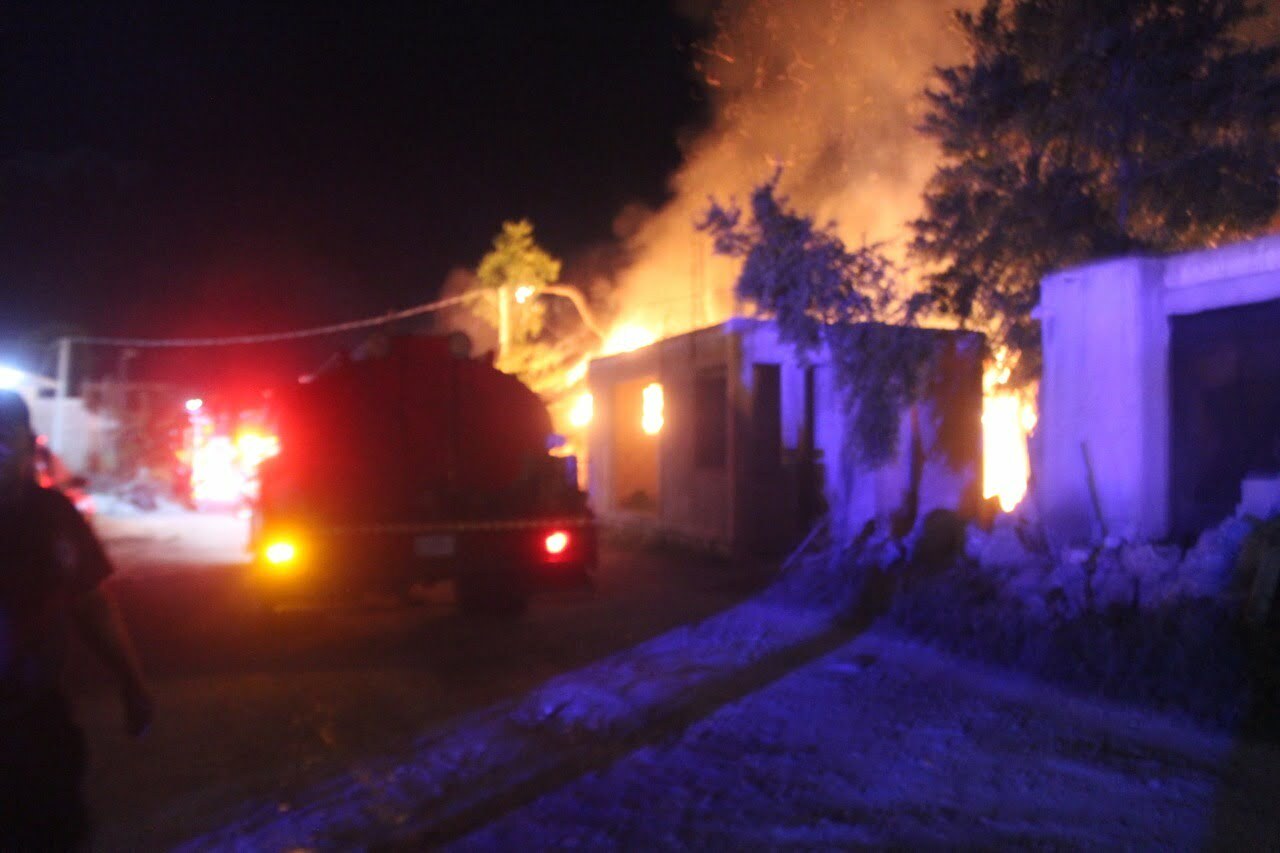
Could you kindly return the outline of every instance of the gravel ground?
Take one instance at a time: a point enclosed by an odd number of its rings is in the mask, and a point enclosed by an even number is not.
[[[828,609],[799,606],[795,596],[768,595],[743,601],[760,582],[737,566],[702,563],[677,555],[611,553],[602,601],[546,603],[518,625],[487,629],[428,610],[310,617],[266,643],[236,619],[232,574],[199,560],[153,563],[182,544],[167,531],[197,531],[196,542],[225,543],[230,525],[191,526],[162,519],[151,534],[117,526],[130,556],[120,579],[161,697],[162,721],[147,742],[127,743],[108,695],[90,688],[80,697],[95,753],[90,789],[103,820],[97,849],[166,849],[187,837],[187,849],[358,849],[390,843],[410,850],[449,845],[459,850],[626,849],[841,849],[864,847],[1279,849],[1280,748],[1168,714],[1100,701],[953,656],[876,627],[858,636]]]
[[[771,848],[832,849],[856,847],[1114,849],[1274,849],[1280,838],[1274,795],[1280,776],[1280,751],[1274,745],[1242,743],[1173,719],[1086,699],[952,657],[891,635],[872,632],[699,721],[674,742],[643,747],[602,771],[592,772],[454,843],[456,850],[645,849],[737,850]]]

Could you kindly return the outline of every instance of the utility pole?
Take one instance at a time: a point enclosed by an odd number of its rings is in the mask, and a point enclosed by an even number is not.
[[[499,323],[498,357],[497,361],[500,370],[506,360],[511,342],[511,326],[510,289],[508,285],[502,285],[497,288]]]
[[[55,395],[50,439],[51,449],[61,454],[65,449],[62,442],[64,427],[64,403],[69,394],[69,381],[72,352],[72,338],[62,336],[58,341]]]

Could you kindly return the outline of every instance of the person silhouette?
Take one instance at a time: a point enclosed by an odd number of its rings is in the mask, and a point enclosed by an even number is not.
[[[0,850],[72,850],[88,842],[90,821],[82,790],[86,759],[85,737],[73,720],[62,682],[71,634],[77,632],[119,681],[127,732],[138,737],[152,724],[153,702],[119,612],[103,582],[113,569],[93,530],[65,495],[36,482],[34,463],[35,441],[26,404],[16,392],[0,390]]]

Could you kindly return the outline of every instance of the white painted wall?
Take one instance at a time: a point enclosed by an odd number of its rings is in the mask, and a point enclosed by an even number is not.
[[[86,471],[90,456],[96,451],[101,452],[115,424],[114,420],[87,410],[81,397],[63,399],[63,432],[61,445],[52,448],[71,472],[80,473]],[[15,389],[26,402],[30,411],[33,428],[37,435],[51,436],[56,402],[52,395],[57,383],[50,378],[33,374],[24,374]]]
[[[1170,317],[1280,298],[1280,235],[1216,249],[1161,258],[1135,257],[1104,261],[1050,275],[1043,279],[1038,313],[1043,333],[1044,372],[1041,384],[1035,486],[1039,506],[1052,533],[1063,542],[1087,542],[1103,533],[1131,540],[1153,540],[1165,536],[1169,531],[1170,445]],[[1100,518],[1093,509],[1082,448],[1086,448],[1093,467]]]
[[[744,513],[751,480],[739,442],[749,440],[739,431],[749,418],[755,364],[780,364],[782,444],[788,452],[798,449],[804,422],[804,367],[789,344],[782,343],[772,322],[736,317],[719,325],[661,341],[642,349],[594,360],[587,379],[595,398],[595,415],[589,431],[589,490],[596,513],[607,523],[730,548],[749,536],[736,526],[752,522]],[[852,541],[869,520],[885,525],[890,515],[901,508],[909,486],[910,468],[911,413],[903,415],[897,458],[875,469],[850,458],[845,446],[852,412],[846,408],[826,351],[818,350],[808,360],[815,368],[814,445],[821,452],[825,471],[825,496],[831,511],[831,529],[836,538]],[[668,423],[659,436],[661,483],[658,512],[643,516],[614,506],[612,488],[612,389],[620,382],[642,376],[654,377],[667,389]],[[686,421],[682,429],[681,406],[692,400],[692,379],[699,367],[722,366],[729,371],[729,466],[722,470],[698,471],[692,465],[692,438]],[[926,457],[919,506],[919,517],[936,508],[963,509],[980,476],[980,445],[975,443],[973,463],[955,471],[938,445],[937,416],[928,403],[917,408]],[[980,384],[980,371],[973,372],[975,403]],[[967,345],[982,347],[976,335]],[[974,350],[975,364],[980,364],[980,351]]]
[[[939,445],[940,414],[929,400],[903,413],[899,427],[898,452],[893,460],[873,469],[852,456],[845,444],[854,412],[847,406],[825,348],[811,355],[815,370],[815,447],[821,451],[826,471],[825,495],[830,509],[830,527],[836,541],[852,542],[870,520],[885,528],[891,514],[902,508],[910,486],[910,449],[914,417],[920,430],[924,455],[917,519],[936,509],[964,510],[967,496],[981,477],[981,458],[976,447],[973,462],[956,470]],[[735,318],[727,326],[743,336],[743,384],[749,385],[751,364],[763,362],[780,362],[791,367],[783,372],[783,439],[786,446],[795,447],[803,420],[803,375],[790,346],[780,343],[775,323]],[[980,365],[982,342],[975,336],[961,344]],[[980,382],[977,371],[972,381]]]

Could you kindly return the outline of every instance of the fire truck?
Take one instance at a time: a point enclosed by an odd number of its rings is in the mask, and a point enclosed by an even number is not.
[[[271,607],[294,599],[345,598],[371,593],[404,594],[416,584],[453,580],[460,608],[469,613],[518,615],[532,594],[547,587],[589,586],[597,563],[596,527],[584,493],[579,489],[572,458],[555,456],[551,420],[541,399],[514,377],[496,370],[490,357],[471,358],[465,336],[414,336],[382,338],[278,396],[275,417],[280,453],[262,464],[252,527],[256,583],[263,600]]]

